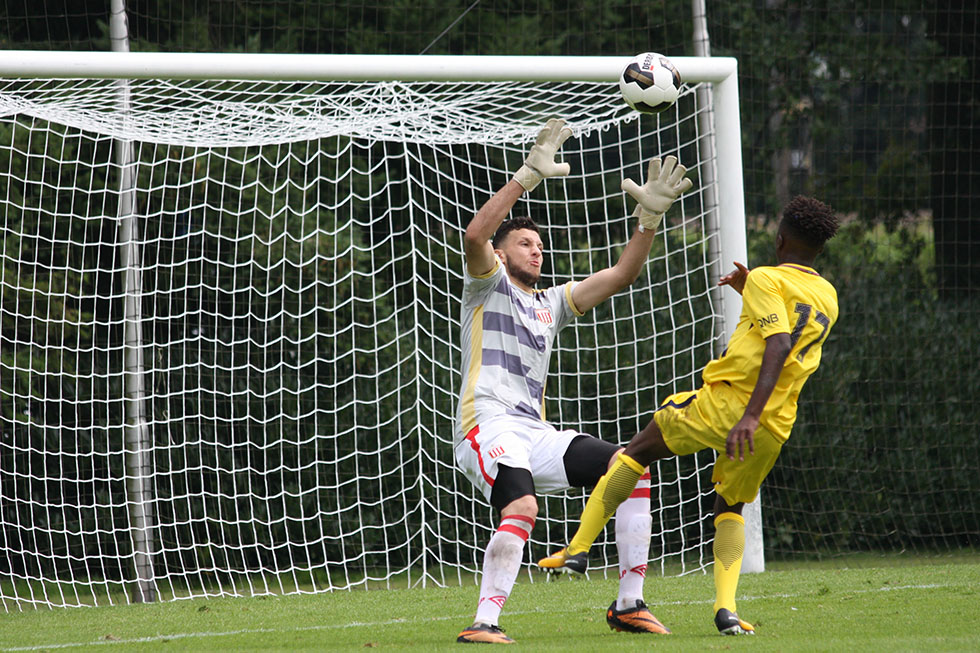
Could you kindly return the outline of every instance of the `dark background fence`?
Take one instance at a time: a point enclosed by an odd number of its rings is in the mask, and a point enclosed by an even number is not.
[[[903,0],[881,3],[740,0],[706,4],[711,54],[737,57],[739,63],[745,191],[750,225],[750,265],[772,263],[771,236],[780,207],[796,193],[812,194],[832,204],[846,220],[842,232],[828,247],[818,267],[840,290],[841,317],[826,348],[823,366],[804,391],[799,423],[762,496],[767,558],[839,554],[855,551],[939,551],[976,547],[980,541],[980,405],[975,396],[980,377],[980,177],[977,7],[971,3]],[[151,0],[128,2],[132,50],[331,53],[577,55],[629,55],[653,49],[671,55],[694,55],[691,2],[661,0],[517,1],[423,0],[410,4],[392,1]],[[49,0],[37,3],[5,3],[0,9],[0,49],[105,50],[109,48],[107,0]],[[13,332],[16,299],[3,288],[3,337]]]

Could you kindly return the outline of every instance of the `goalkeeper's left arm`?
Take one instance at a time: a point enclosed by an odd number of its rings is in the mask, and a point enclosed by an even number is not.
[[[632,284],[638,277],[649,255],[655,231],[666,212],[677,198],[693,186],[693,182],[685,176],[687,168],[677,163],[676,157],[668,156],[662,161],[657,157],[649,163],[647,181],[642,187],[629,179],[623,179],[622,188],[638,202],[634,215],[639,218],[638,227],[615,265],[595,273],[576,285],[572,293],[572,299],[576,307],[582,312],[586,311]]]

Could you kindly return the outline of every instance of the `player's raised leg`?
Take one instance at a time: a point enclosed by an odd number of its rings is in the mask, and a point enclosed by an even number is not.
[[[619,506],[630,497],[646,467],[655,460],[673,455],[664,442],[659,426],[652,418],[648,425],[634,437],[597,483],[587,502],[580,519],[579,527],[567,547],[538,562],[539,566],[552,569],[568,566],[570,561],[582,558],[582,553],[587,554],[593,543]]]
[[[650,506],[650,475],[648,469],[644,471],[628,498],[621,503],[616,511],[616,541],[619,558],[620,576],[619,595],[607,611],[607,622],[611,628],[621,631],[665,634],[671,632],[651,614],[643,600],[643,587],[649,555],[651,523]],[[593,437],[581,436],[572,442],[564,457],[566,474],[570,485],[574,487],[587,487],[595,485],[619,460],[620,449]],[[587,552],[569,556],[565,548],[538,562],[541,567],[552,570],[565,569],[584,572],[587,567]]]
[[[587,567],[587,556],[592,544],[621,503],[628,499],[644,471],[644,466],[624,454],[620,453],[606,474],[599,479],[588,500],[580,519],[580,524],[568,547],[562,549],[538,561],[539,566],[546,569],[557,569],[565,567],[573,571],[584,572]]]

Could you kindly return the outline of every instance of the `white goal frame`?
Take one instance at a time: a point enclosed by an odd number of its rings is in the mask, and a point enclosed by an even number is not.
[[[0,78],[74,79],[93,78],[126,80],[145,79],[322,81],[501,81],[606,82],[615,80],[631,57],[391,55],[307,55],[283,54],[94,52],[5,51],[0,60]],[[734,260],[748,264],[747,254],[737,70],[737,60],[729,57],[671,57],[685,83],[710,83],[710,110],[701,114],[702,131],[716,136],[710,143],[718,177],[705,200],[707,227],[717,235],[711,274],[716,279],[728,271]],[[746,507],[746,542],[743,572],[764,571],[761,512],[758,499]],[[722,318],[716,340],[723,346],[735,329],[741,310],[741,300],[733,290],[715,289],[713,298],[721,308]],[[129,434],[126,441],[137,443],[141,426],[140,407],[142,384],[126,387],[127,399],[134,407],[127,409]],[[152,585],[148,579],[141,600],[155,600]],[[130,492],[141,493],[138,473]],[[144,524],[144,515],[133,514],[133,524]],[[134,542],[144,542],[140,533],[133,533]],[[138,331],[127,342],[140,342]],[[142,465],[138,459],[130,461],[137,469]]]
[[[540,56],[362,55],[335,55],[180,53],[5,51],[0,60],[0,77],[145,79],[154,78],[265,80],[400,81],[607,81],[616,79],[630,57]],[[686,83],[710,82],[712,86],[716,157],[718,162],[716,218],[723,261],[746,260],[744,193],[742,177],[741,134],[736,59],[728,57],[670,57]],[[729,336],[737,323],[740,309],[738,302],[724,302],[725,328]]]
[[[398,81],[608,81],[616,79],[630,57],[540,56],[364,55],[304,55],[282,54],[180,53],[5,51],[0,60],[0,77],[145,79],[152,78],[263,80]],[[746,259],[744,196],[742,177],[741,137],[736,59],[728,57],[670,57],[686,83],[711,82],[714,107],[713,114],[718,175],[717,215],[725,217],[717,222],[724,261]],[[737,304],[725,308],[726,330],[731,334],[738,319],[739,309]]]

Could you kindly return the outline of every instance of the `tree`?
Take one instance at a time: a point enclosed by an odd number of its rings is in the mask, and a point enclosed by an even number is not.
[[[925,111],[923,79],[929,79],[937,47],[929,39],[919,3],[899,2],[876,12],[859,12],[842,0],[823,2],[718,3],[709,10],[713,54],[736,56],[739,66],[747,203],[748,211],[773,216],[794,193],[815,193],[842,212],[852,213],[869,222],[881,220],[892,222],[907,214],[915,214],[928,205],[928,174],[923,155]]]
[[[980,184],[977,156],[980,146],[980,89],[976,80],[980,70],[977,42],[977,15],[975,11],[966,11],[964,2],[943,3],[943,8],[933,15],[930,28],[931,36],[941,45],[945,70],[940,70],[939,79],[930,86],[929,115],[932,182],[937,278],[940,291],[945,298],[977,291],[980,287]]]

